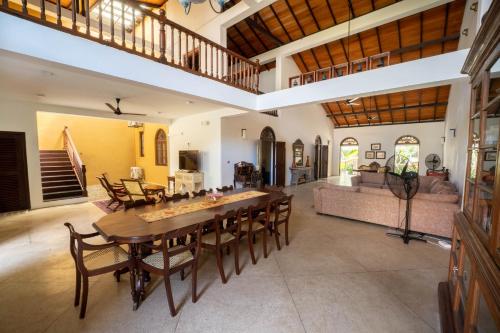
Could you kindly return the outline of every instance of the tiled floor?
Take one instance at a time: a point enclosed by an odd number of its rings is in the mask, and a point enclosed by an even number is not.
[[[174,298],[181,310],[175,318],[170,317],[162,281],[156,278],[151,282],[149,296],[137,311],[132,311],[129,284],[125,275],[118,284],[111,275],[91,279],[87,318],[78,320],[78,309],[72,306],[74,287],[74,269],[68,248],[68,233],[62,222],[70,221],[82,232],[92,232],[91,224],[104,214],[90,203],[39,210],[0,218],[0,331],[5,332],[155,332],[435,332],[440,331],[437,298],[437,283],[446,279],[449,252],[434,245],[415,242],[405,246],[399,239],[384,236],[385,228],[373,225],[327,216],[316,215],[312,206],[312,183],[287,189],[295,194],[291,228],[291,244],[278,252],[270,239],[270,256],[265,260],[260,254],[261,245],[258,239],[258,264],[252,266],[243,241],[241,247],[242,272],[238,277],[234,273],[232,255],[225,258],[226,273],[230,275],[227,285],[221,285],[212,254],[203,255],[199,276],[200,299],[195,305],[190,302],[190,275],[184,282],[177,276],[173,278]]]

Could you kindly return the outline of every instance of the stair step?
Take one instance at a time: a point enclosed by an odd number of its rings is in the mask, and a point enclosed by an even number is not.
[[[69,191],[81,191],[81,188],[79,184],[77,185],[66,185],[56,186],[44,187],[43,186],[42,191],[44,194],[49,193],[68,192]]]
[[[71,171],[73,170],[71,166],[71,165],[69,166],[41,166],[41,170],[42,172],[49,171]]]
[[[62,149],[57,149],[59,150],[41,150],[38,152],[43,153],[59,153],[63,152],[66,153],[66,150]]]
[[[72,169],[70,170],[42,170],[41,175],[43,176],[41,177],[52,176],[64,176],[75,175],[73,170]]]
[[[73,180],[77,181],[77,179],[73,172],[69,174],[65,175],[54,175],[42,176],[42,184],[43,182],[56,181],[68,181]]]
[[[40,159],[40,161],[43,162],[47,162],[52,161],[56,162],[57,161],[70,161],[69,157],[65,155],[66,156],[42,156],[41,154]]]
[[[67,191],[54,193],[44,194],[43,196],[43,200],[45,201],[60,200],[65,199],[82,197],[84,193],[80,190],[78,191]]]
[[[69,160],[67,161],[41,161],[40,165],[43,167],[57,166],[72,167],[71,162],[70,164]]]
[[[54,187],[55,186],[80,186],[80,185],[77,179],[75,178],[67,180],[55,180],[43,181],[42,179],[42,188]]]
[[[68,157],[67,153],[66,151],[63,151],[59,152],[48,152],[46,153],[40,152],[40,157],[43,158],[53,158]]]

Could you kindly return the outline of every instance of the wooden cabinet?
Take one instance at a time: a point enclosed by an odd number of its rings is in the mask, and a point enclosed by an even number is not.
[[[500,144],[499,140],[500,134],[500,25],[500,1],[492,2],[490,9],[484,17],[482,26],[473,44],[462,71],[470,75],[472,90],[469,123],[469,135],[463,211],[456,215],[450,257],[448,281],[439,284],[440,313],[443,332],[500,332],[500,248],[500,161],[499,154]]]
[[[203,173],[199,172],[195,172],[175,171],[175,192],[178,193],[191,192],[195,191],[197,192],[204,189],[204,180]]]

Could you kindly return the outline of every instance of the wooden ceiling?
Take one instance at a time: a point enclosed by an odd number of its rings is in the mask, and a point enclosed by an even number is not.
[[[295,54],[292,57],[302,73],[313,71],[381,53],[390,51],[390,65],[453,51],[457,49],[466,0],[456,0],[452,2],[351,36]],[[366,14],[372,11],[394,4],[396,0],[279,0],[269,6],[264,8],[252,16],[228,28],[228,48],[249,58],[332,26]],[[445,114],[449,91],[449,86],[440,87],[373,97],[371,109],[368,98],[360,99],[362,106],[349,106],[345,102],[327,103],[322,105],[336,127],[345,127],[443,120]],[[232,0],[232,5],[239,0]],[[372,117],[373,112],[377,117]]]
[[[415,90],[361,98],[355,100],[350,104],[346,101],[332,102],[322,104],[325,111],[336,127],[352,127],[369,126],[438,121],[444,120],[447,108],[450,85]]]

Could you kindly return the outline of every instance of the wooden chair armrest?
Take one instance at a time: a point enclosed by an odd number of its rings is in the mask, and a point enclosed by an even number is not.
[[[113,242],[113,243],[98,244],[96,245],[83,242],[82,246],[83,250],[100,250],[113,247],[118,246],[117,244]]]
[[[95,237],[99,235],[99,233],[97,232],[93,232],[95,233],[84,234],[80,234],[81,238],[83,239]]]

